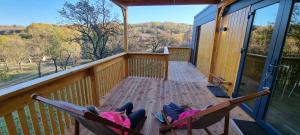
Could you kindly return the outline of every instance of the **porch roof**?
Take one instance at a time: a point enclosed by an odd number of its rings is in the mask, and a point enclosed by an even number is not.
[[[146,6],[163,5],[185,5],[202,4],[217,4],[217,0],[111,0],[115,3],[121,6]]]

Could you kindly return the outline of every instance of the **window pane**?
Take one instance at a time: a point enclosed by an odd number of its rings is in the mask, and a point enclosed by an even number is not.
[[[300,3],[294,3],[294,7],[289,25],[289,28],[286,36],[286,40],[284,46],[282,56],[280,60],[280,64],[276,79],[274,85],[269,106],[266,117],[266,121],[270,123],[278,130],[283,134],[300,134],[300,81],[299,83],[300,77]]]

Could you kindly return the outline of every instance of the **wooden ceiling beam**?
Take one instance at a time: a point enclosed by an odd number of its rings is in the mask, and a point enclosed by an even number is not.
[[[118,3],[124,6],[143,6],[166,5],[187,5],[204,4],[217,4],[217,0],[111,0],[115,3],[118,4]]]
[[[125,6],[123,2],[122,4],[120,0],[110,0],[122,9],[122,10],[127,8],[127,6]]]

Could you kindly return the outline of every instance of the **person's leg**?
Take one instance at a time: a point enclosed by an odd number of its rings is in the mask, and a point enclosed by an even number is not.
[[[172,102],[168,105],[179,114],[183,112],[184,112],[184,108]]]
[[[129,128],[134,129],[137,125],[145,116],[145,110],[143,109],[139,109],[141,110],[138,110],[134,112],[132,112],[132,113],[128,115],[128,119],[129,118],[131,123],[131,127]]]
[[[169,106],[168,105],[164,105],[163,107],[163,111],[169,116],[172,118],[172,122],[174,120],[177,120],[179,116],[179,114]]]
[[[117,112],[122,112],[126,110],[126,114],[127,116],[131,114],[133,109],[133,104],[130,102],[127,103],[121,107],[116,109]]]

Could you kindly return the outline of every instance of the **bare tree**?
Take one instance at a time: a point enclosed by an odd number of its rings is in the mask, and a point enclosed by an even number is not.
[[[150,36],[145,43],[146,46],[151,49],[152,52],[157,52],[159,48],[160,49],[162,47],[167,45],[168,43],[168,39],[163,35],[158,32],[155,32],[152,36],[151,34],[151,38]]]
[[[111,10],[111,5],[105,0],[96,0],[92,2],[89,0],[81,0],[73,4],[74,3],[65,2],[63,9],[59,13],[68,23],[72,23],[75,28],[81,33],[82,37],[82,48],[85,54],[89,58],[94,60],[103,58],[109,55],[109,48],[106,46],[111,36],[114,36],[118,31],[118,21],[117,17],[112,15]]]

